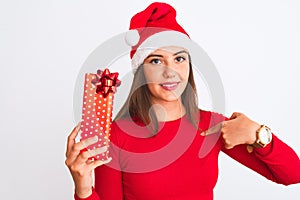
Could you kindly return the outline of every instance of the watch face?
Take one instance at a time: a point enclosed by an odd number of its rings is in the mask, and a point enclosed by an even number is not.
[[[271,131],[267,128],[263,127],[265,128],[262,128],[259,134],[259,138],[260,140],[263,144],[267,144],[270,143],[270,142],[272,138]]]

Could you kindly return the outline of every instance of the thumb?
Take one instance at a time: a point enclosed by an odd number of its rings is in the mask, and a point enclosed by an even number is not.
[[[92,163],[92,168],[95,168],[99,166],[104,165],[110,162],[112,159],[110,156],[107,160],[97,160]]]
[[[234,146],[235,145],[225,144],[224,143],[224,147],[227,149],[232,149]]]

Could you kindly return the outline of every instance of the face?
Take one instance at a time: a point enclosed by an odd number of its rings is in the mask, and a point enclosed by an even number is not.
[[[178,101],[180,98],[188,82],[189,72],[189,59],[188,52],[184,48],[176,47],[167,47],[160,49],[156,50],[149,55],[144,61],[144,72],[148,87],[152,95],[151,99],[152,103],[161,103],[165,102]]]

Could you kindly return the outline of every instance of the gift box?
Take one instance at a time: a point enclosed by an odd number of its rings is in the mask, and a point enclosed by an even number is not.
[[[103,70],[105,71],[97,70],[97,74],[87,73],[85,74],[84,89],[83,102],[82,111],[81,134],[81,140],[98,135],[98,142],[85,148],[89,150],[109,145],[109,138],[111,129],[112,117],[113,104],[114,94],[116,92],[116,88],[122,83],[117,78],[119,73],[112,73],[107,69]],[[97,155],[92,159],[101,160],[106,160],[109,156],[108,150],[107,152]]]

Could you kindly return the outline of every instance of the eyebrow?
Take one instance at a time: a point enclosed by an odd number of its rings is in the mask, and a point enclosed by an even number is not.
[[[145,60],[151,57],[164,57],[162,55],[158,54],[151,54],[145,58]],[[186,50],[182,50],[180,51],[179,51],[173,54],[173,56],[175,56],[179,54],[184,53],[189,54]]]
[[[180,51],[175,53],[172,55],[177,55],[183,53],[189,54],[186,50],[182,50]]]

